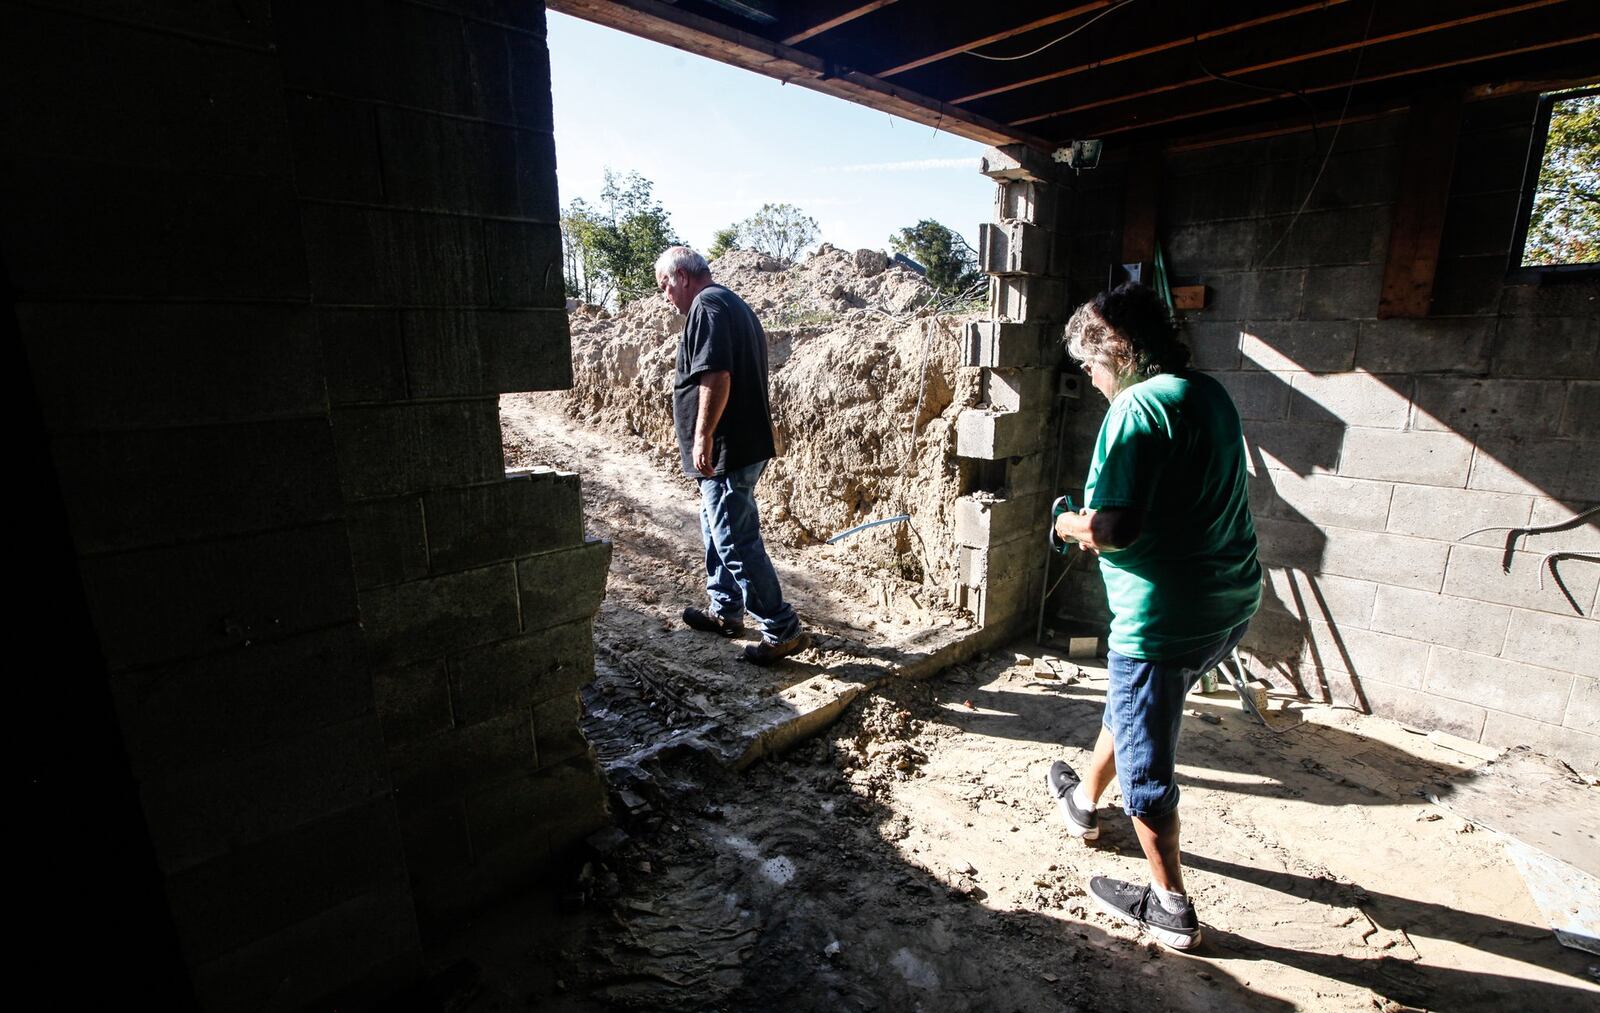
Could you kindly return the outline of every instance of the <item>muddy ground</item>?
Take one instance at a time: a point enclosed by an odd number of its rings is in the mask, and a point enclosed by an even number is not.
[[[616,543],[609,594],[597,620],[597,681],[586,693],[585,729],[612,781],[618,832],[596,836],[586,863],[555,896],[531,895],[487,916],[432,951],[455,1010],[1331,1010],[1596,1008],[1600,959],[1557,945],[1498,839],[1427,803],[1418,792],[1480,760],[1390,722],[1332,708],[1305,706],[1306,724],[1279,736],[1248,720],[1226,695],[1193,698],[1181,752],[1185,866],[1207,939],[1195,955],[1169,953],[1098,912],[1082,892],[1090,874],[1140,878],[1146,869],[1113,788],[1102,804],[1102,839],[1090,846],[1065,835],[1043,779],[1053,758],[1082,766],[1099,723],[1104,672],[1023,644],[989,652],[919,681],[881,677],[884,670],[917,665],[973,629],[926,588],[838,548],[773,543],[780,576],[821,645],[767,672],[734,661],[738,645],[678,628],[676,611],[699,598],[697,506],[691,485],[646,442],[574,424],[554,395],[514,396],[503,403],[509,465],[543,463],[582,473],[590,530]],[[780,722],[803,685],[870,685],[823,733],[739,771],[730,765],[750,756],[750,713]]]

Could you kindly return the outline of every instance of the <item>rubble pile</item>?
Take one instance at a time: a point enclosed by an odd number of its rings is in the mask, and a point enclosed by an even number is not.
[[[843,546],[867,566],[891,570],[901,577],[946,586],[954,573],[953,510],[960,480],[954,448],[956,415],[977,398],[976,371],[959,368],[959,336],[972,316],[935,312],[934,291],[922,277],[870,249],[850,253],[825,244],[804,262],[787,268],[755,252],[735,251],[712,263],[714,278],[746,299],[761,319],[769,339],[770,389],[779,454],[759,488],[766,537],[793,546],[815,544],[856,525],[905,513],[912,521],[873,528],[851,537]],[[575,384],[566,396],[568,411],[590,425],[639,438],[665,458],[677,457],[669,404],[675,356],[683,319],[659,298],[649,298],[613,312],[580,305],[570,311]]]

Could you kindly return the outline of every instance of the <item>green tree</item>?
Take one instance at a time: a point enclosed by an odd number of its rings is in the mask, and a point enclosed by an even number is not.
[[[1546,265],[1600,262],[1600,93],[1559,99],[1554,103],[1524,249],[1523,264]]]
[[[653,195],[653,183],[635,171],[619,176],[606,169],[601,193],[602,223],[596,234],[597,265],[612,279],[619,302],[626,303],[654,293],[657,288],[653,269],[655,260],[665,248],[682,243],[672,228],[668,214]]]
[[[614,286],[609,275],[600,265],[599,237],[606,224],[601,214],[580,198],[574,198],[560,217],[566,296],[588,303],[602,305],[610,301]]]
[[[714,260],[738,248],[739,234],[739,225],[736,223],[725,228],[716,230],[713,234],[712,243],[706,254],[708,259]]]
[[[901,229],[890,237],[890,248],[915,260],[926,268],[928,281],[938,292],[957,293],[968,290],[982,278],[977,268],[977,254],[960,234],[934,220],[923,219],[914,226]]]
[[[792,263],[798,255],[815,241],[819,233],[817,222],[794,205],[785,203],[773,204],[763,204],[759,211],[738,225],[739,237],[751,248],[785,264]]]

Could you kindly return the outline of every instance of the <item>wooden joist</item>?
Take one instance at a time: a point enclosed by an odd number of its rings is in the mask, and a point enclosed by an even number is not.
[[[1425,96],[1413,103],[1409,111],[1402,158],[1400,185],[1392,222],[1389,248],[1377,316],[1381,318],[1425,318],[1430,307],[1458,139],[1462,100],[1459,91]]]

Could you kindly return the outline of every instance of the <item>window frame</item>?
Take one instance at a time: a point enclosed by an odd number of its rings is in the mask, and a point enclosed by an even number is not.
[[[1553,108],[1557,101],[1600,95],[1600,83],[1559,92],[1541,94],[1534,118],[1520,194],[1518,210],[1509,257],[1508,280],[1514,283],[1533,283],[1588,279],[1600,275],[1600,262],[1550,265],[1524,265],[1523,261],[1531,215],[1543,162]]]

